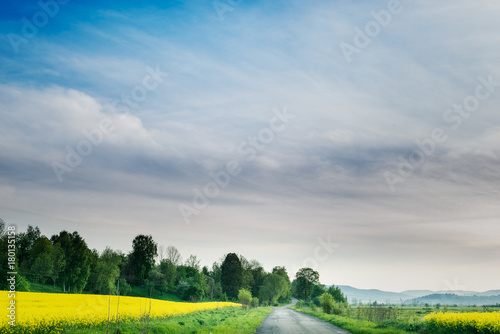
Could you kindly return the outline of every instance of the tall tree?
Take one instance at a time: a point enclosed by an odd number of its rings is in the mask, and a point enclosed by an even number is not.
[[[50,274],[50,278],[52,279],[53,283],[53,292],[55,292],[55,288],[56,282],[60,274],[64,269],[66,265],[66,261],[64,256],[64,252],[59,243],[56,243],[52,248],[50,255],[50,260],[52,264],[52,270]]]
[[[157,244],[153,239],[151,235],[139,235],[134,238],[132,247],[133,247],[132,251],[130,254],[129,259],[134,275],[138,282],[142,282],[148,278],[150,272],[154,266],[155,262],[155,258],[157,254]]]
[[[342,291],[338,286],[333,285],[329,287],[327,291],[333,298],[336,302],[343,303],[347,303],[347,299],[345,295],[344,295]]]
[[[114,293],[116,290],[116,284],[120,275],[120,267],[122,259],[121,254],[115,251],[108,247],[102,252],[97,261],[96,268],[95,267],[96,276],[94,284],[95,284],[94,289],[100,293]]]
[[[310,268],[301,268],[296,274],[297,287],[297,291],[298,297],[306,299],[310,298],[312,290],[313,284],[319,283],[319,273]]]
[[[243,268],[241,264],[240,260],[237,254],[233,253],[229,253],[225,258],[222,264],[221,269],[221,283],[223,291],[230,298],[235,299],[237,298],[239,289],[242,287],[243,272]]]
[[[190,255],[188,259],[186,260],[185,265],[196,269],[198,272],[200,269],[200,260],[194,255]]]
[[[29,225],[26,232],[18,233],[18,240],[16,244],[17,248],[17,257],[19,266],[22,272],[27,273],[29,272],[32,262],[36,259],[31,257],[31,252],[34,244],[36,240],[40,238],[41,235],[40,228]]]
[[[180,265],[182,261],[182,258],[179,252],[176,247],[172,246],[168,246],[166,250],[166,259],[170,260],[170,262],[171,262],[176,266]]]
[[[34,277],[35,281],[41,283],[41,290],[43,293],[43,285],[47,279],[47,278],[51,276],[52,272],[52,263],[50,257],[50,253],[45,252],[40,254],[35,260],[31,268],[32,276]]]
[[[63,231],[58,234],[51,237],[52,244],[59,243],[64,252],[64,256],[66,260],[66,266],[60,276],[61,283],[63,284],[63,291],[79,293],[85,288],[90,274],[91,264],[91,254],[92,254],[85,241],[76,231],[70,234],[66,231]]]
[[[284,278],[287,284],[286,293],[279,298],[278,301],[281,302],[289,301],[291,297],[291,282],[285,267],[283,266],[277,266],[273,268],[272,273],[277,274]]]

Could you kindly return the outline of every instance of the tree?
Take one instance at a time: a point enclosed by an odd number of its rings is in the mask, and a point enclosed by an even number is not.
[[[164,274],[160,272],[161,271],[157,268],[153,268],[150,273],[149,276],[150,281],[153,283],[154,289],[160,291],[161,295],[163,295],[163,292],[167,292],[168,290],[168,284]]]
[[[222,264],[221,269],[221,283],[223,291],[229,298],[236,299],[238,294],[239,289],[242,287],[243,269],[239,257],[234,253],[229,253],[225,258]]]
[[[40,228],[29,225],[26,232],[18,234],[18,241],[16,242],[17,250],[17,257],[19,266],[22,272],[29,272],[32,262],[36,259],[31,257],[32,248],[36,240],[40,238],[41,235]]]
[[[291,282],[285,267],[283,266],[277,266],[273,268],[272,273],[277,274],[284,278],[287,283],[287,293],[278,299],[279,302],[283,302],[290,301],[291,297]]]
[[[90,273],[91,267],[92,253],[85,241],[76,231],[70,234],[66,231],[62,231],[58,235],[54,235],[50,238],[53,244],[59,243],[64,252],[64,256],[66,261],[66,265],[60,276],[60,280],[63,286],[63,291],[73,292],[78,293],[84,289],[87,283]]]
[[[166,250],[166,259],[167,259],[176,266],[180,265],[182,258],[179,252],[176,247],[172,246],[168,246]]]
[[[64,252],[59,243],[56,243],[52,248],[50,255],[50,260],[52,264],[52,270],[50,274],[50,278],[52,279],[53,283],[53,291],[55,294],[55,287],[57,278],[58,279],[59,275],[64,269],[66,265],[66,261],[64,257]]]
[[[313,284],[319,283],[319,273],[310,268],[301,268],[296,274],[296,279],[297,283],[296,288],[298,297],[305,299],[310,299],[312,291]]]
[[[238,293],[238,299],[239,301],[242,305],[245,310],[251,302],[252,301],[252,297],[251,292],[245,289],[240,289]]]
[[[340,288],[334,285],[331,285],[327,291],[333,298],[335,302],[342,303],[346,303],[348,302],[347,299]]]
[[[120,267],[122,259],[121,254],[115,251],[108,247],[102,252],[97,261],[95,271],[96,275],[94,285],[95,283],[94,289],[100,293],[114,293],[116,290],[116,283],[120,275]]]
[[[289,289],[289,286],[287,282],[281,275],[277,274],[269,274],[265,279],[259,293],[259,299],[263,302],[267,302],[272,305],[276,303],[280,297],[286,296]]]
[[[267,274],[263,267],[259,263],[258,265],[254,265],[250,270],[251,273],[253,277],[253,282],[252,289],[251,291],[253,296],[258,296],[259,294],[260,289],[263,284],[264,281],[267,276]]]
[[[41,290],[43,293],[43,285],[48,277],[50,277],[52,272],[52,265],[49,253],[44,252],[39,255],[33,263],[31,270],[33,276],[36,282],[41,283]]]
[[[155,261],[154,260],[157,253],[157,245],[154,241],[151,235],[139,235],[134,238],[133,243],[133,248],[130,254],[129,259],[133,273],[135,277],[138,282],[142,282],[149,277],[149,273],[154,266]]]
[[[167,259],[162,259],[158,267],[159,271],[164,275],[168,289],[168,291],[172,292],[175,291],[175,284],[177,272],[177,269],[175,265],[171,261]]]
[[[332,313],[334,306],[334,300],[331,294],[327,293],[323,293],[320,297],[320,303],[324,313],[330,314]]]
[[[195,268],[198,272],[200,269],[200,260],[194,255],[190,255],[188,259],[186,261],[185,265],[189,267]]]

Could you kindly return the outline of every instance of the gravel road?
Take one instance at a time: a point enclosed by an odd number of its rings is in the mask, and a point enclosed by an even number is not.
[[[290,305],[275,308],[273,312],[269,316],[265,318],[261,325],[257,329],[255,334],[303,334],[307,333],[322,334],[351,334],[349,332],[315,317],[308,315],[289,309],[288,307],[296,304],[297,300],[294,299]]]

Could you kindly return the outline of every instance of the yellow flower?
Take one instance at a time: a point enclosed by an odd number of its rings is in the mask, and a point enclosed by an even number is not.
[[[77,294],[59,294],[24,292],[16,292],[15,305],[15,324],[33,328],[50,328],[52,332],[60,332],[65,326],[76,325],[83,327],[89,327],[106,323],[109,317],[110,322],[115,322],[118,314],[118,319],[138,319],[149,316],[153,318],[172,316],[198,311],[225,307],[240,306],[239,304],[227,302],[187,303],[165,301],[135,297]],[[0,332],[5,333],[14,332],[12,326],[8,324],[9,318],[3,315],[0,325]],[[9,307],[10,300],[7,291],[1,291],[2,305]]]

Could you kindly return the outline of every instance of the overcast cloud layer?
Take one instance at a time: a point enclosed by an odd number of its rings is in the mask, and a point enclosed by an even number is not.
[[[275,265],[285,265],[291,273],[306,265],[319,270],[322,283],[392,290],[417,289],[499,289],[500,261],[500,34],[500,4],[490,1],[405,1],[393,8],[390,1],[222,1],[215,7],[212,1],[127,2],[84,4],[75,1],[46,8],[47,16],[35,1],[10,2],[0,16],[0,217],[24,231],[29,224],[38,225],[47,236],[63,230],[78,231],[92,248],[102,250],[107,246],[128,252],[136,234],[151,234],[160,245],[176,245],[185,258],[195,253],[206,266],[232,251],[262,262],[268,271]],[[219,174],[219,185],[210,176]],[[370,34],[360,37],[358,28]]]

